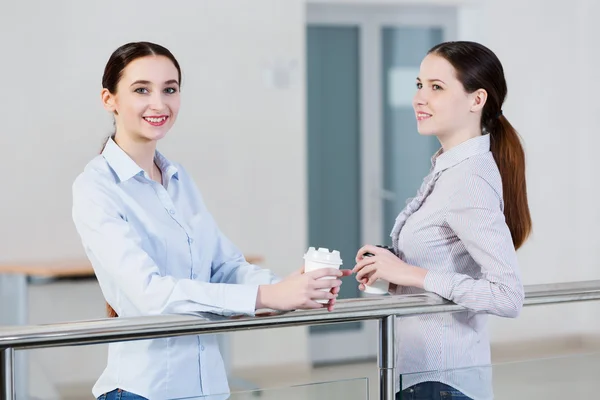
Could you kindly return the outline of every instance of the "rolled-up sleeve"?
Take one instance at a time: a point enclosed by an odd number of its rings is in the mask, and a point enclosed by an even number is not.
[[[120,199],[98,183],[80,176],[73,185],[73,203],[72,216],[77,230],[96,273],[105,297],[118,314],[125,316],[210,312],[224,315],[241,314],[254,315],[258,284],[247,283],[243,285],[223,283],[211,283],[188,279],[176,279],[171,276],[161,276],[158,266],[149,254],[143,250],[141,237],[129,225]]]
[[[471,174],[463,180],[449,200],[450,204],[447,217],[447,224],[455,233],[473,259],[481,267],[481,276],[477,278],[455,272],[428,271],[424,286],[425,290],[436,293],[445,298],[474,311],[484,312],[505,317],[517,317],[523,306],[524,292],[518,268],[518,263],[510,232],[503,213],[501,196],[482,176]]]

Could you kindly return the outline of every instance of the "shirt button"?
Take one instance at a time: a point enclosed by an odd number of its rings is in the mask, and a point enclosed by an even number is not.
[[[201,351],[204,351],[205,349],[204,345],[203,345],[200,347]]]
[[[189,243],[192,244],[194,243],[194,239],[190,237],[188,240]]]
[[[169,212],[172,216],[173,215],[175,214],[175,210],[174,209],[170,209]]]
[[[193,275],[192,273],[192,278],[195,279],[197,279],[198,276],[195,272]]]

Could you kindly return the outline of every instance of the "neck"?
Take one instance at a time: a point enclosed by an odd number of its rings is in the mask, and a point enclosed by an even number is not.
[[[444,152],[446,152],[455,147],[471,139],[482,135],[481,129],[477,128],[470,129],[466,129],[458,131],[443,135],[438,135],[438,140],[439,140]]]
[[[141,168],[150,176],[153,176],[154,164],[154,159],[156,148],[156,141],[152,140],[141,139],[137,140],[131,137],[133,135],[121,135],[117,133],[114,140],[125,153]]]

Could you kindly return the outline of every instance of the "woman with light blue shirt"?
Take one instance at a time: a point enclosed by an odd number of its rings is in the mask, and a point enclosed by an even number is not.
[[[397,294],[432,292],[465,307],[468,311],[397,319],[397,366],[401,375],[396,399],[411,400],[471,399],[484,400],[493,398],[490,364],[490,350],[487,314],[505,317],[517,317],[523,305],[524,293],[515,252],[527,239],[532,225],[527,201],[524,152],[517,133],[502,112],[507,87],[501,63],[493,52],[481,44],[470,42],[448,42],[435,46],[422,61],[416,83],[417,89],[413,102],[419,134],[436,135],[442,147],[432,158],[432,168],[415,197],[407,202],[406,208],[398,215],[391,235],[394,253],[369,244],[358,251],[355,269],[361,289],[379,279],[390,282],[391,292]],[[363,257],[365,252],[373,253],[374,257]]]
[[[102,101],[106,110],[114,116],[116,131],[108,140],[101,154],[89,163],[73,183],[73,219],[112,315],[121,317],[208,312],[226,315],[240,314],[253,315],[257,309],[266,308],[280,310],[333,308],[341,283],[340,277],[350,272],[328,269],[307,273],[299,271],[282,280],[269,271],[247,263],[241,253],[220,231],[204,204],[200,192],[184,168],[156,151],[157,141],[163,138],[175,122],[180,104],[181,71],[177,59],[165,48],[154,43],[139,42],[123,45],[112,54],[106,66],[102,82]],[[108,365],[93,389],[94,396],[102,400],[123,399],[149,399],[154,400],[188,398],[228,393],[227,377],[215,336],[203,335],[114,343],[109,346]],[[314,300],[329,299],[325,306]],[[336,279],[318,280],[325,276],[336,276]]]

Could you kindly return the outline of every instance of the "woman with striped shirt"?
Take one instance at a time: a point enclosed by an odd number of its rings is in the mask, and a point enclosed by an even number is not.
[[[368,244],[358,251],[355,269],[361,289],[379,279],[391,282],[390,291],[395,294],[435,293],[465,307],[468,311],[397,319],[397,364],[401,377],[397,398],[405,400],[436,399],[493,399],[490,363],[490,351],[487,314],[516,318],[522,307],[524,295],[515,251],[527,240],[532,225],[527,201],[524,152],[517,133],[501,111],[508,90],[502,65],[494,53],[483,45],[471,42],[446,42],[432,48],[421,63],[413,105],[420,135],[436,135],[442,147],[432,158],[432,168],[418,192],[397,218],[391,235],[394,253]],[[373,253],[373,257],[362,257],[367,252]]]

